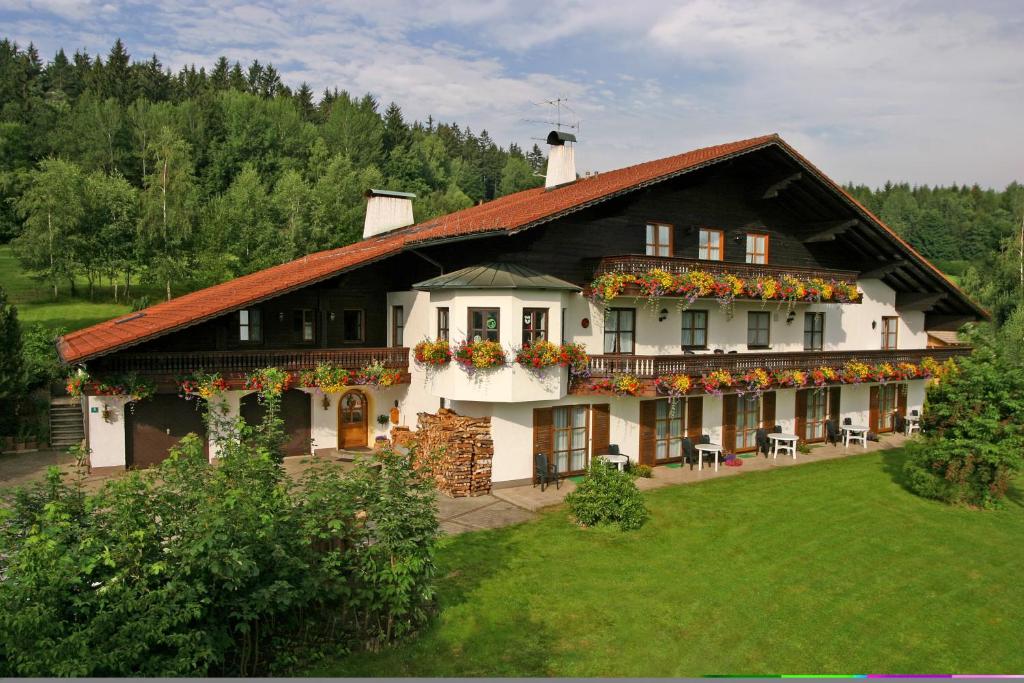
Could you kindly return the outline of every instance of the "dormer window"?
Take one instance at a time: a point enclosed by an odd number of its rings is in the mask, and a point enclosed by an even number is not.
[[[769,235],[761,233],[748,233],[746,237],[746,263],[753,264],[768,264],[768,253]]]
[[[722,261],[724,258],[724,233],[722,230],[702,228],[699,233],[698,257],[703,260]]]
[[[648,223],[646,227],[646,255],[651,256],[672,256],[672,226],[667,224],[657,223]]]

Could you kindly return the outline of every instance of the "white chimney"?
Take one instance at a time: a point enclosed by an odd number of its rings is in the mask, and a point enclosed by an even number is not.
[[[573,182],[577,179],[574,155],[574,145],[576,141],[575,135],[560,131],[551,131],[547,137],[549,148],[547,167],[545,179],[545,188],[550,189],[565,184]]]
[[[416,194],[375,189],[371,189],[366,193],[367,203],[363,234],[364,239],[410,225],[414,224],[412,201]]]

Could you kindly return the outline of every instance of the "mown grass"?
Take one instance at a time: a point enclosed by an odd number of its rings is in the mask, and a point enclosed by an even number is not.
[[[20,321],[24,324],[40,323],[54,330],[62,328],[67,331],[80,329],[129,312],[131,308],[127,303],[113,303],[109,287],[98,288],[95,301],[91,301],[85,296],[72,297],[65,293],[68,285],[64,284],[61,296],[55,299],[46,284],[30,277],[23,271],[9,245],[0,245],[0,284],[6,291],[10,302],[17,306]],[[87,294],[87,284],[83,279],[75,283],[82,294]]]
[[[440,551],[440,615],[420,637],[377,654],[360,654],[315,668],[313,676],[695,676],[711,674],[1010,673],[1024,671],[1024,584],[1018,578],[1024,554],[1024,499],[1016,488],[1004,510],[987,512],[953,508],[914,496],[900,486],[901,451],[887,451],[645,493],[653,518],[640,532],[625,533],[575,528],[562,507],[529,524],[444,539]]]

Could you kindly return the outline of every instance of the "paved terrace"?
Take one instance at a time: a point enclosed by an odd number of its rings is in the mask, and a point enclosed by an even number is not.
[[[540,510],[563,503],[566,495],[577,488],[572,481],[564,481],[559,489],[550,486],[542,493],[539,486],[520,486],[493,490],[490,495],[468,498],[451,498],[438,494],[439,521],[443,532],[450,534],[501,527],[536,519]],[[676,485],[696,483],[722,477],[736,476],[751,472],[799,465],[901,447],[907,438],[898,434],[887,434],[878,442],[868,442],[866,449],[858,444],[848,446],[814,445],[810,454],[798,454],[796,459],[780,455],[777,460],[760,456],[744,459],[741,467],[727,467],[721,463],[716,473],[713,464],[699,471],[686,465],[678,468],[656,467],[650,479],[636,479],[638,488],[643,491]],[[48,466],[57,465],[72,479],[76,474],[73,458],[53,450],[21,454],[0,454],[0,495],[12,488],[43,479]],[[307,455],[285,458],[285,469],[293,477],[299,477],[312,460]],[[83,481],[88,490],[96,490],[113,475],[85,475]],[[337,462],[342,471],[351,468],[351,462]]]

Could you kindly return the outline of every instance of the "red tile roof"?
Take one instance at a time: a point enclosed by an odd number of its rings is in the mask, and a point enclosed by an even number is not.
[[[58,340],[58,350],[65,363],[79,363],[151,339],[339,274],[348,270],[397,253],[410,246],[484,232],[511,232],[549,221],[626,192],[708,165],[773,144],[779,145],[803,162],[808,163],[775,134],[705,148],[604,173],[549,190],[537,187],[336,249],[320,252],[155,305],[141,311],[70,333]],[[826,182],[852,201],[841,188],[818,172]]]

